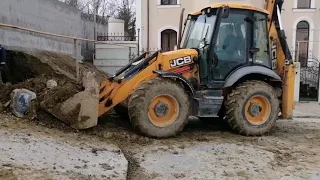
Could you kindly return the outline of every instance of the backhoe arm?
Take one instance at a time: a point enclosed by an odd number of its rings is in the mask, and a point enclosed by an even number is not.
[[[283,80],[282,105],[282,117],[286,119],[292,118],[293,110],[295,108],[294,95],[295,78],[296,70],[293,61],[286,39],[285,31],[284,31],[281,19],[281,11],[284,0],[266,0],[265,8],[269,13],[269,19],[268,28],[270,41],[271,45],[271,49],[272,67]]]

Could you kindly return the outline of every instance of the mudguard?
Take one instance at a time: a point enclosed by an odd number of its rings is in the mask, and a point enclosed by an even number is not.
[[[236,70],[228,76],[224,85],[225,88],[228,87],[232,86],[235,83],[240,79],[245,76],[251,74],[259,74],[282,81],[280,76],[277,74],[272,70],[262,66],[249,66],[245,67],[242,67]]]
[[[195,93],[195,91],[193,87],[186,78],[179,74],[174,73],[170,72],[158,71],[154,71],[154,73],[156,73],[162,77],[165,78],[175,78],[179,79],[180,83],[181,81],[185,87],[189,89],[193,96]]]

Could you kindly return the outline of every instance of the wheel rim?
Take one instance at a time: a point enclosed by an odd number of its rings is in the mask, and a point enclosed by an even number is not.
[[[261,96],[254,96],[256,97],[252,97],[247,103],[245,107],[245,115],[247,120],[253,125],[261,125],[265,123],[269,118],[271,113],[271,105],[270,103],[265,97]]]
[[[159,127],[165,127],[169,126],[174,123],[177,118],[179,114],[179,105],[176,99],[173,97],[169,95],[159,95],[152,100],[149,106],[148,113],[149,118],[152,123],[156,126]]]

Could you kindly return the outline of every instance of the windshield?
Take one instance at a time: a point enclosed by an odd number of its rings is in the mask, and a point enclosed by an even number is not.
[[[212,35],[213,35],[214,26],[216,21],[216,15],[206,16],[208,15],[200,15],[198,16],[194,16],[190,18],[187,22],[186,27],[186,33],[184,34],[183,43],[183,48],[200,48],[207,45],[210,43]]]

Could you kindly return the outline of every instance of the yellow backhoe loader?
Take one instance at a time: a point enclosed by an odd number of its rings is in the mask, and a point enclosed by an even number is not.
[[[114,108],[120,115],[129,117],[131,124],[137,132],[148,137],[163,138],[174,136],[183,130],[188,121],[189,116],[212,118],[223,116],[235,132],[247,136],[258,136],[267,133],[274,125],[280,115],[284,118],[291,118],[295,104],[293,100],[294,94],[295,66],[287,45],[285,34],[282,26],[280,10],[284,0],[267,0],[264,9],[258,8],[251,5],[233,4],[215,4],[207,7],[198,12],[190,13],[184,22],[180,21],[180,31],[178,49],[170,52],[164,52],[158,51],[152,54],[145,53],[121,69],[112,77],[101,84],[99,103],[99,118]]]

